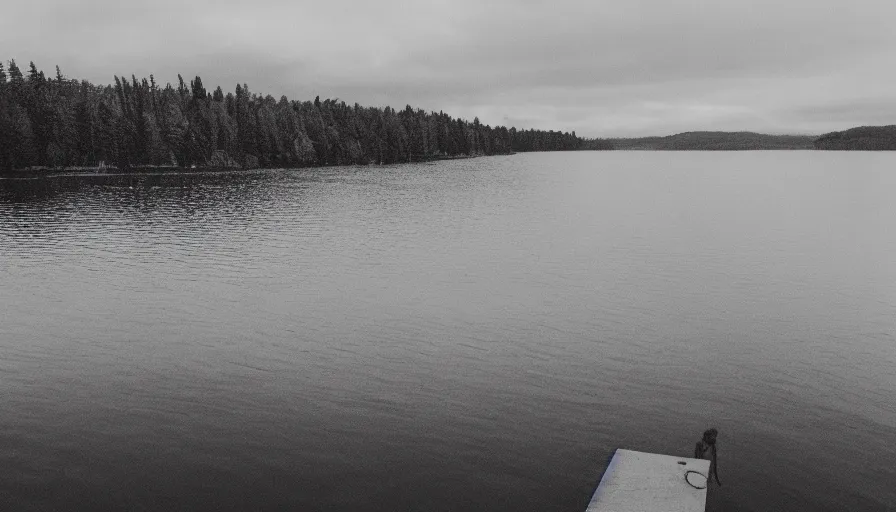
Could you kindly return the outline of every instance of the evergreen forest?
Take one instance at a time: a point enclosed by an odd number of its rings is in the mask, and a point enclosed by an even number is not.
[[[24,73],[13,59],[5,66],[0,62],[0,170],[36,168],[70,168],[108,166],[122,169],[148,167],[294,167],[361,164],[383,164],[532,151],[556,151],[603,148],[599,141],[581,139],[573,132],[527,130],[482,124],[477,117],[471,122],[440,112],[427,112],[407,106],[402,111],[387,107],[365,107],[333,99],[302,102],[253,93],[246,84],[237,84],[234,91],[225,93],[220,86],[210,91],[198,76],[186,83],[179,74],[177,84],[158,85],[153,75],[144,79],[115,77],[112,85],[96,85],[64,76],[57,65],[54,76],[49,77],[32,62]]]

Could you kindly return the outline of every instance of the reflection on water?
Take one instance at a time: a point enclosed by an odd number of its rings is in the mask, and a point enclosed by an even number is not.
[[[7,510],[97,509],[506,510],[583,510],[610,454],[616,447],[688,455],[706,427],[719,427],[720,475],[725,487],[710,489],[708,510],[883,510],[896,505],[896,343],[896,254],[894,156],[869,154],[763,153],[601,153],[519,155],[410,166],[226,173],[74,176],[0,180],[0,508]]]

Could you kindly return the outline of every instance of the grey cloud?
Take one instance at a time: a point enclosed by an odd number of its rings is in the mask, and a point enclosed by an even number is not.
[[[700,129],[821,132],[836,127],[893,122],[896,70],[888,64],[896,60],[896,35],[889,25],[896,14],[896,3],[880,0],[858,0],[848,3],[831,0],[692,0],[631,0],[612,2],[561,0],[501,0],[361,1],[213,0],[136,2],[107,0],[22,2],[0,21],[0,58],[32,59],[46,70],[59,63],[66,73],[107,84],[114,74],[154,75],[162,82],[201,75],[205,83],[231,90],[236,82],[247,82],[254,91],[300,99],[338,96],[347,102],[402,107],[406,104],[482,119],[485,123],[571,130],[587,135],[641,135]]]

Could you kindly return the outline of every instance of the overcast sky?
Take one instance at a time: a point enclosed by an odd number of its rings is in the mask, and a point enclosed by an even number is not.
[[[13,0],[5,3],[0,21],[0,58],[26,65],[31,59],[50,75],[57,63],[67,75],[100,83],[111,83],[113,75],[155,76],[162,83],[200,75],[208,88],[220,85],[228,92],[245,81],[254,92],[305,100],[317,95],[370,105],[413,106],[467,117],[479,116],[483,123],[532,128],[575,130],[579,135],[600,137],[663,134],[702,129],[802,133],[819,133],[864,124],[896,124],[896,1],[892,0],[413,0],[140,0]]]

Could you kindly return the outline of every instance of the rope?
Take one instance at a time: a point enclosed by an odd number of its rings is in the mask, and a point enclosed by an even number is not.
[[[707,476],[697,471],[692,470],[688,470],[685,474],[685,479],[688,484],[692,487],[699,490],[706,489],[707,486],[700,487],[693,484],[689,479],[689,474],[694,473],[692,474],[697,474],[701,476],[705,479],[708,485],[708,480]]]

